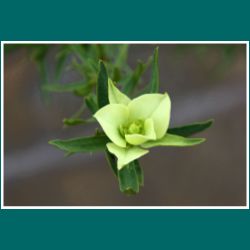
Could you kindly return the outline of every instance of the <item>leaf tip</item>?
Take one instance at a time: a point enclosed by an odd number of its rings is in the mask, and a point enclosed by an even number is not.
[[[202,123],[204,124],[206,129],[210,127],[211,127],[215,120],[216,119],[210,118],[212,119],[209,119],[206,121]]]
[[[55,139],[54,140],[50,140],[49,139],[48,144],[55,146],[57,145],[57,141],[59,140]]]
[[[159,49],[159,46],[157,46],[154,50],[154,55],[153,53],[154,58],[154,62],[155,60],[158,64]]]
[[[215,121],[215,120],[216,119],[212,118],[208,120],[207,119],[207,123],[211,126]]]
[[[101,67],[105,67],[105,64],[103,60],[101,59],[99,59],[99,66]]]
[[[193,145],[198,145],[205,142],[206,140],[206,138],[193,138],[196,139],[196,144]]]

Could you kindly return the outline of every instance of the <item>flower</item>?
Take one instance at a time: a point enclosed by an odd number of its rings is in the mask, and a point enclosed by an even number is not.
[[[167,130],[169,126],[170,119],[171,103],[170,99],[167,93],[163,94],[144,94],[132,100],[115,87],[111,79],[108,80],[108,95],[110,104],[107,105],[98,110],[94,115],[106,134],[112,142],[107,143],[107,147],[109,151],[116,156],[118,160],[117,164],[118,170],[122,169],[124,166],[146,154],[150,151],[147,149],[156,146],[190,146],[198,144],[204,141],[204,139],[196,138],[186,138],[175,135],[167,134]]]

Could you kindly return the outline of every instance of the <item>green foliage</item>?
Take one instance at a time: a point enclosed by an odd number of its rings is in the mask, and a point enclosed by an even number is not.
[[[125,64],[126,66],[127,57],[129,46],[128,44],[123,44],[125,45],[120,45],[120,48],[118,54],[115,59],[115,68],[119,69],[123,67]]]
[[[74,138],[66,140],[62,140],[58,139],[49,141],[49,144],[54,146],[64,151],[72,153],[87,152],[95,152],[102,151],[106,149],[106,145],[109,141],[109,139],[104,135],[98,135],[96,136],[84,137]]]
[[[155,47],[153,59],[152,72],[150,84],[150,92],[153,93],[158,93],[159,89],[159,72],[158,55],[158,46],[156,49]]]
[[[63,124],[67,126],[69,126],[82,125],[88,123],[93,122],[95,121],[91,118],[89,119],[75,118],[67,118],[63,119]]]
[[[91,84],[82,82],[76,82],[72,83],[65,84],[53,83],[49,83],[45,85],[43,85],[42,89],[51,92],[55,92],[59,93],[68,92],[75,93],[73,94],[84,96],[89,94],[90,93],[93,86]]]
[[[101,60],[100,63],[100,67],[98,75],[97,92],[97,98],[98,108],[101,108],[109,103],[108,96],[108,76],[105,65],[104,64]]]
[[[158,146],[170,146],[181,147],[185,147],[194,146],[200,144],[206,140],[203,138],[188,138],[176,135],[168,134],[168,132],[165,136],[160,139],[155,141],[150,141],[146,142],[141,146],[144,148],[150,148]]]
[[[140,184],[140,177],[138,177],[137,172],[135,168],[135,163],[134,161],[132,162],[119,171],[118,172],[118,178],[120,189],[120,191],[128,195],[131,195],[136,194],[139,192]]]
[[[157,146],[191,146],[201,143],[205,139],[195,138],[184,138],[209,128],[212,124],[212,120],[196,123],[174,128],[168,128],[170,113],[170,101],[168,106],[164,104],[168,98],[167,94],[163,95],[158,94],[160,81],[158,57],[160,48],[156,47],[151,57],[145,62],[139,60],[134,70],[127,63],[129,45],[123,44],[71,44],[55,45],[56,53],[51,50],[52,45],[39,44],[5,45],[5,54],[23,48],[27,50],[32,61],[36,63],[41,78],[40,87],[42,95],[47,98],[49,93],[67,93],[82,98],[83,102],[79,109],[71,117],[63,119],[63,125],[67,127],[79,125],[83,126],[87,123],[95,121],[92,116],[101,118],[101,124],[106,134],[98,130],[94,136],[74,138],[63,140],[58,139],[49,141],[49,144],[65,152],[67,157],[75,153],[94,152],[103,151],[110,166],[118,180],[121,192],[129,195],[137,194],[144,183],[144,178],[142,169],[137,158],[149,152],[146,148]],[[110,136],[119,142],[119,133],[125,132],[129,129],[125,119],[117,134],[114,129],[121,120],[120,118],[126,116],[125,105],[129,105],[130,120],[140,115],[144,118],[150,114],[150,119],[145,119],[144,129],[146,134],[136,135],[126,135],[125,140],[129,141],[129,146],[122,148],[110,141]],[[63,74],[67,74],[68,70],[76,73],[78,80],[70,83],[63,83],[62,78]],[[54,70],[48,74],[47,63],[48,53],[55,53]],[[151,72],[150,82],[146,83],[143,78],[144,74],[149,68]],[[141,92],[153,94],[144,96],[131,100],[131,97]],[[139,123],[130,123],[132,129],[138,129]],[[112,124],[106,123],[106,116],[112,117]],[[109,111],[100,115],[101,109]],[[107,107],[110,103],[113,107]],[[89,118],[85,116],[90,114]],[[227,54],[231,53],[230,49]]]
[[[105,148],[105,153],[107,161],[113,171],[116,176],[117,176],[118,172],[116,160],[116,157],[112,154],[106,149]]]
[[[85,99],[86,105],[92,114],[93,114],[98,110],[97,99],[96,101],[96,96],[95,96],[91,94],[92,95],[88,95]]]
[[[55,65],[56,63],[55,70],[55,77],[56,81],[60,80],[61,75],[64,69],[68,56],[68,54],[67,45],[63,45],[61,48],[61,49],[57,55],[56,56],[55,61],[56,59]]]
[[[126,171],[122,170],[119,170],[113,155],[108,151],[106,149],[106,156],[108,160],[108,162],[110,166],[118,177],[120,188],[121,191],[125,193],[138,193],[139,189],[138,179],[142,180],[142,177],[137,176],[137,172],[134,167],[135,163],[133,162],[124,167]],[[110,85],[106,69],[104,64],[101,60],[100,65],[100,67],[98,76],[97,91],[98,109],[102,108],[103,107],[108,104],[109,104],[109,91],[111,85],[112,87],[112,82]],[[139,168],[139,164],[137,161],[137,168]],[[142,173],[138,171],[138,174]]]
[[[199,122],[187,125],[168,129],[168,133],[171,134],[187,137],[202,131],[208,128],[212,125],[214,120],[212,119],[210,119],[210,120],[202,122]]]
[[[144,185],[144,181],[143,172],[139,164],[138,160],[136,160],[132,162],[128,164],[128,165],[118,172],[118,178],[120,189],[120,191],[128,195],[133,195],[138,193],[140,189],[141,188],[139,187]]]
[[[139,161],[137,160],[134,161],[130,164],[133,164],[137,175],[138,181],[140,186],[144,186],[144,176],[143,171],[139,164]]]
[[[123,88],[123,92],[129,95],[132,95],[134,91],[138,85],[140,81],[143,74],[146,70],[150,64],[151,62],[151,57],[146,64],[141,61],[139,61],[135,69],[130,76],[126,81]]]

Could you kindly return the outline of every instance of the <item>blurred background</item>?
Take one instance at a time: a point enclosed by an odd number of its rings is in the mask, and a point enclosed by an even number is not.
[[[44,99],[39,88],[42,79],[38,68],[30,58],[27,49],[21,48],[5,52],[4,65],[4,206],[11,206],[141,206],[246,206],[246,44],[216,44],[190,45],[159,44],[159,56],[161,92],[167,91],[172,99],[171,127],[214,118],[215,122],[213,126],[198,136],[208,138],[205,143],[195,147],[185,148],[164,147],[151,149],[151,153],[141,158],[140,163],[144,170],[145,184],[138,195],[128,197],[121,193],[117,182],[102,153],[90,154],[79,154],[64,158],[63,152],[49,145],[48,140],[57,138],[64,139],[94,134],[95,125],[76,126],[65,129],[62,125],[62,120],[77,110],[82,103],[79,99],[67,93],[56,93],[51,95],[49,101]],[[146,60],[152,53],[156,45],[141,45],[137,44],[129,46],[128,63],[131,68],[135,67],[138,59]],[[54,68],[54,59],[58,45],[49,45],[50,49],[46,56],[48,73]],[[74,81],[78,77],[72,72],[68,71],[63,74],[62,79],[66,81]],[[145,82],[149,78],[150,72],[144,75]]]

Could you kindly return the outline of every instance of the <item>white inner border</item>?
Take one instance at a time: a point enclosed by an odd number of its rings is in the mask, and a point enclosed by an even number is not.
[[[248,156],[249,148],[249,41],[145,41],[79,41],[1,41],[1,156],[2,154],[1,161],[1,209],[249,209],[249,154]],[[3,124],[4,118],[4,48],[3,50],[5,44],[80,44],[78,43],[87,44],[97,44],[95,43],[104,44],[242,44],[246,45],[246,97],[247,101],[246,114],[246,178],[246,206],[4,206],[4,122]]]

